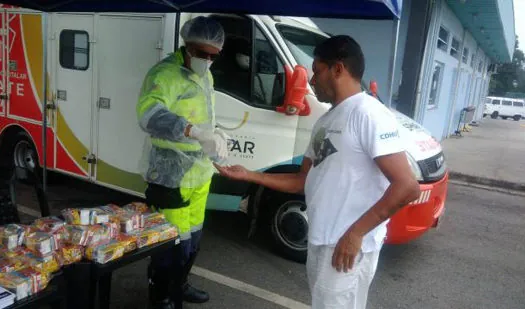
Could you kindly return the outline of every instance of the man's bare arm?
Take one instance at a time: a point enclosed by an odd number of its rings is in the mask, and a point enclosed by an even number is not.
[[[234,179],[255,183],[269,188],[275,190],[289,193],[298,194],[303,193],[306,177],[311,167],[312,163],[311,159],[307,157],[304,157],[299,173],[280,173],[276,174],[270,173],[263,173],[246,170],[244,167],[238,165],[230,167],[226,167],[216,166],[221,175]]]
[[[349,229],[358,235],[363,236],[369,232],[396,213],[399,209],[418,198],[420,194],[419,184],[413,175],[404,152],[378,157],[374,160],[379,168],[390,182],[390,185],[380,200],[370,209],[357,220]]]

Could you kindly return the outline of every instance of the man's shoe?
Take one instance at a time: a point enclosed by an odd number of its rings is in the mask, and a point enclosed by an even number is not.
[[[189,284],[186,284],[183,289],[183,297],[184,301],[191,303],[204,303],[208,301],[209,301],[209,294],[206,292],[195,288]]]

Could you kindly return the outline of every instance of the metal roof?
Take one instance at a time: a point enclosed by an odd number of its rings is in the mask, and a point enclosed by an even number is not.
[[[514,53],[515,41],[514,8],[512,0],[445,0],[466,29],[470,32],[486,55],[491,58],[494,63],[502,63],[511,62]]]

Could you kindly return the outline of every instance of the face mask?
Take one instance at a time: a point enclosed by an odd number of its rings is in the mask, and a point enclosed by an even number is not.
[[[212,61],[205,59],[195,57],[191,57],[191,63],[190,65],[193,72],[202,77],[207,73],[210,68],[212,64]]]

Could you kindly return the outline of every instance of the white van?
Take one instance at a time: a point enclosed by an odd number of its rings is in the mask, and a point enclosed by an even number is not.
[[[124,14],[108,13],[92,14],[52,13],[49,18],[47,61],[50,72],[46,160],[48,168],[104,186],[143,197],[145,184],[140,174],[139,164],[145,134],[138,126],[135,106],[143,79],[149,68],[176,48],[180,40],[177,29],[196,14],[169,14]],[[317,100],[308,83],[315,46],[328,37],[311,23],[284,17],[227,15],[213,15],[222,23],[227,35],[221,57],[212,65],[216,92],[216,121],[232,138],[229,163],[243,165],[250,169],[276,173],[298,171],[314,122],[331,107]],[[9,44],[9,52],[1,55],[3,73],[2,88],[8,99],[0,101],[0,154],[9,154],[16,165],[29,168],[43,164],[42,129],[42,76],[40,68],[43,53],[41,19],[39,13],[9,10],[0,19],[11,23],[1,25],[5,35],[0,37],[0,44]],[[295,260],[304,261],[306,257],[308,220],[303,196],[284,194],[261,187],[214,177],[207,208],[234,211],[242,210],[250,216],[254,232],[256,226],[268,226],[280,252]],[[419,124],[394,110],[400,123],[401,133],[406,139],[410,164],[421,185],[421,197],[397,213],[388,225],[387,243],[403,243],[418,237],[436,225],[444,209],[448,176],[441,145]],[[307,93],[293,99],[292,92],[301,93],[303,86]]]
[[[516,121],[522,120],[520,119],[525,117],[525,101],[521,99],[502,97],[496,97],[490,96],[486,98],[484,107],[483,116],[490,115],[494,119],[500,117],[503,119],[512,118]]]

